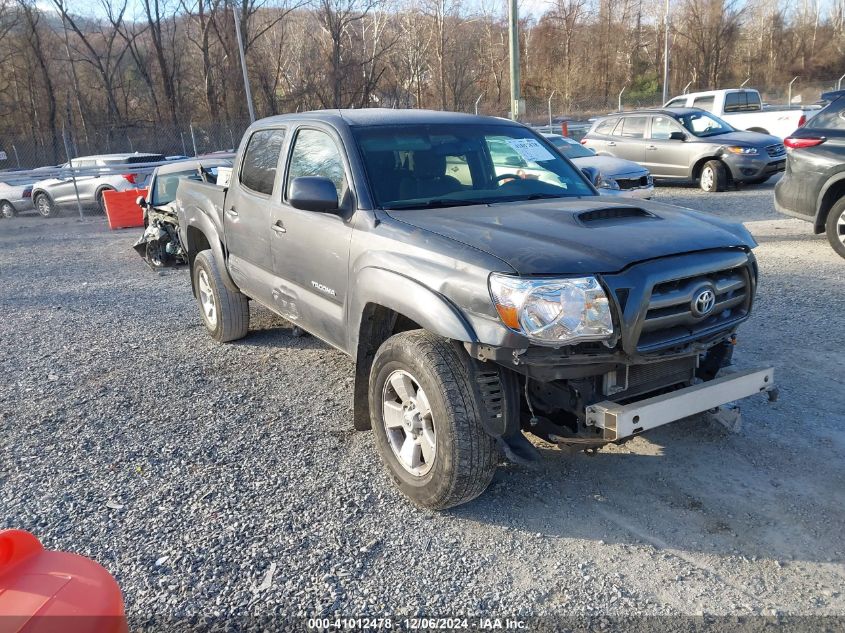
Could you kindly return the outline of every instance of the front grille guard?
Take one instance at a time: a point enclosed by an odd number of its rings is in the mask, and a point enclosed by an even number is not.
[[[754,257],[742,250],[733,250],[706,251],[654,260],[635,265],[620,273],[602,276],[602,280],[611,294],[616,307],[614,325],[621,334],[620,342],[623,352],[632,356],[657,352],[683,346],[693,342],[710,339],[724,331],[730,331],[749,317],[756,289],[756,279],[753,267]],[[683,336],[674,335],[663,338],[652,336],[648,342],[641,344],[643,328],[655,286],[672,281],[711,274],[731,269],[742,269],[746,275],[747,285],[743,308],[735,318],[729,318]]]

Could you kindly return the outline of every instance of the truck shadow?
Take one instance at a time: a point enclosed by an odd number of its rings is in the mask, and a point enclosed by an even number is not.
[[[607,448],[594,457],[540,447],[542,461],[537,469],[511,465],[500,469],[490,490],[472,503],[451,511],[457,516],[534,535],[632,545],[650,544],[655,549],[786,562],[796,560],[842,563],[845,539],[837,526],[845,523],[842,489],[843,476],[834,469],[796,467],[781,457],[781,467],[772,467],[771,454],[779,449],[761,436],[736,436],[701,418],[691,418],[633,440],[624,446]],[[815,454],[814,463],[837,463],[842,456]],[[819,529],[821,516],[830,529]]]

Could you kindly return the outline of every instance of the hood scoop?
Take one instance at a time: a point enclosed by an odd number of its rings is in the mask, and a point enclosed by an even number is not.
[[[577,214],[577,219],[586,226],[594,223],[628,219],[658,219],[658,216],[641,208],[635,207],[612,207],[600,208],[582,212]]]

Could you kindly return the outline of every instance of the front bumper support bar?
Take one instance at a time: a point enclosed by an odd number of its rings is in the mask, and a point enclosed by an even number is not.
[[[615,441],[725,404],[761,392],[768,392],[775,389],[773,367],[748,370],[730,374],[713,380],[654,397],[624,405],[609,401],[605,401],[586,407],[586,426],[594,426],[603,430],[603,440]]]

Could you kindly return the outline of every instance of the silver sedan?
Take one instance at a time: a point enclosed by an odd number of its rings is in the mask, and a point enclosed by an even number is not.
[[[565,156],[581,169],[589,167],[594,169],[599,173],[594,183],[601,194],[644,199],[651,198],[654,192],[654,187],[652,177],[647,169],[632,161],[608,156],[599,156],[592,150],[582,145],[573,139],[558,134],[544,133],[543,136],[547,139]]]

